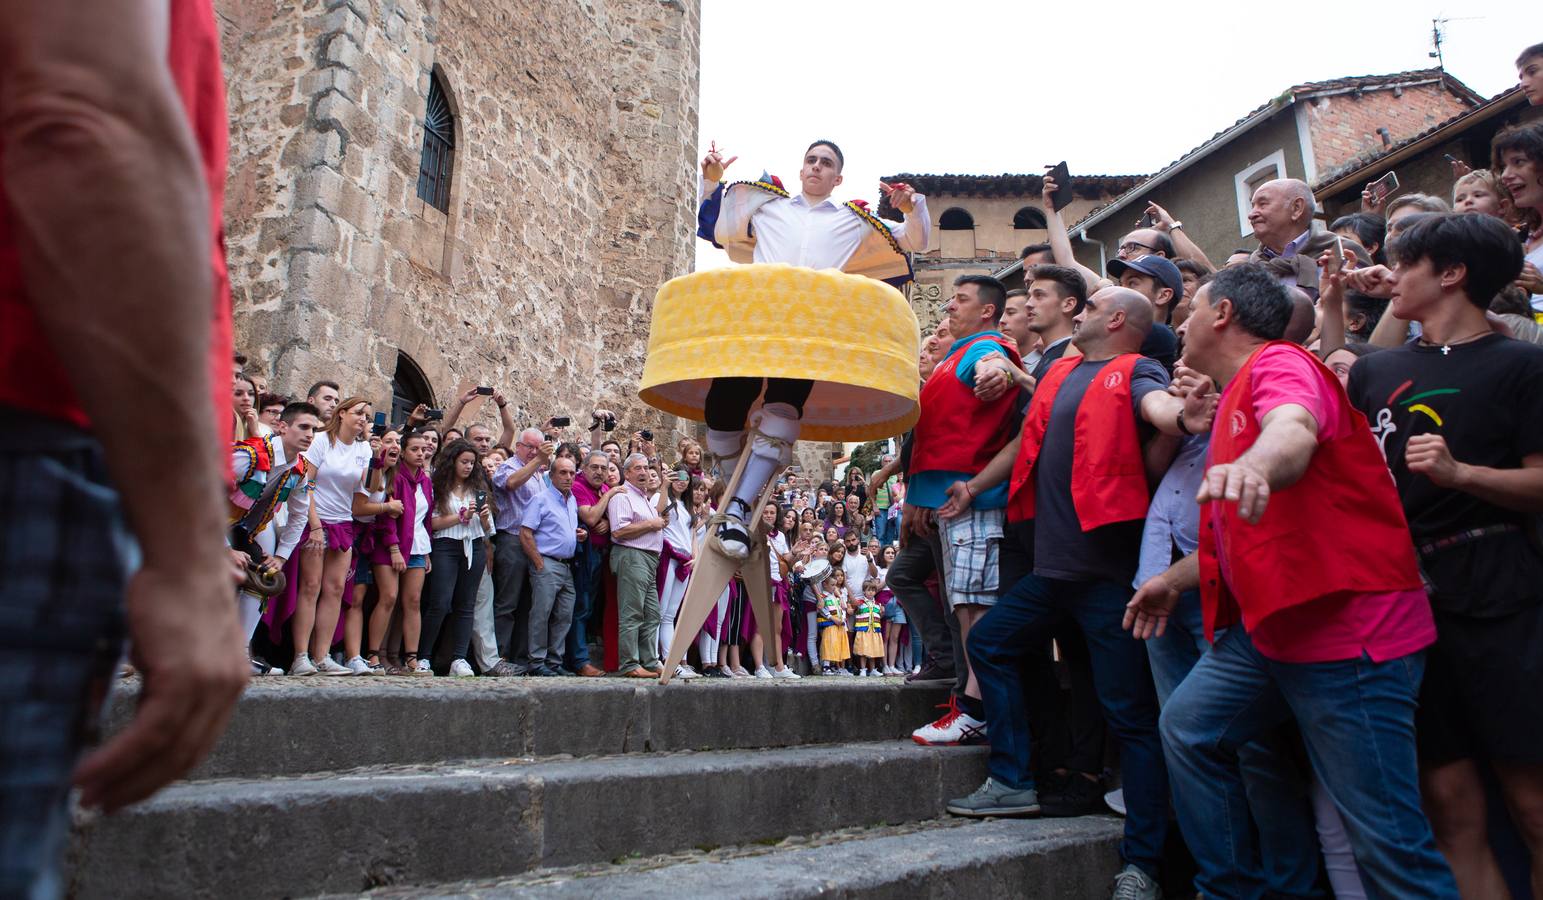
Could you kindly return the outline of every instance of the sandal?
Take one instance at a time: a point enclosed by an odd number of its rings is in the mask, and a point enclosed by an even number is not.
[[[424,670],[419,667],[420,660],[417,652],[409,652],[405,654],[404,663],[405,673],[410,676],[429,676],[433,675],[432,670]]]
[[[388,668],[382,664],[381,655],[379,651],[371,650],[364,651],[363,658],[371,673],[378,675],[385,674],[389,674]]]

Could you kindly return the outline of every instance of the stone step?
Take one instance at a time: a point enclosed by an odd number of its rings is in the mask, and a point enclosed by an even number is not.
[[[748,900],[801,900],[805,898],[973,898],[1051,898],[1062,900],[1105,899],[1119,865],[1118,846],[1123,830],[1121,821],[1110,815],[1074,819],[970,820],[951,818],[893,827],[842,830],[775,842],[679,853],[596,866],[538,870],[509,879],[407,888],[385,888],[368,893],[369,900],[445,900],[474,897],[484,900],[605,898],[609,900],[653,900],[660,897],[731,896]]]
[[[378,765],[433,763],[448,760],[555,755],[587,756],[656,751],[723,750],[899,739],[937,716],[936,706],[948,699],[944,686],[904,684],[901,678],[869,679],[821,677],[790,681],[700,679],[661,687],[649,681],[641,685],[614,678],[477,679],[312,676],[256,678],[248,688],[225,735],[192,777],[207,778],[288,775]],[[128,680],[109,706],[107,729],[114,733],[126,724],[138,699],[138,679]]]
[[[512,875],[542,867],[606,862],[633,854],[655,854],[703,846],[748,843],[859,825],[917,821],[941,816],[946,800],[969,793],[984,779],[986,748],[924,748],[908,742],[890,741],[778,749],[637,754],[581,759],[501,759],[462,764],[379,767],[295,777],[196,781],[175,785],[145,803],[110,818],[81,815],[71,844],[72,895],[80,898],[193,896],[278,897]],[[403,741],[399,727],[375,740]]]

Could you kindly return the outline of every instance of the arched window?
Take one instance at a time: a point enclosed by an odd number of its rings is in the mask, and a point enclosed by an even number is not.
[[[1043,230],[1047,228],[1047,221],[1042,210],[1035,207],[1023,207],[1014,215],[1013,226],[1015,230]]]
[[[439,75],[436,71],[431,77],[424,119],[424,130],[417,195],[427,203],[448,214],[455,147],[455,127],[454,116]]]
[[[939,224],[940,230],[946,231],[973,230],[975,226],[972,215],[964,209],[955,207],[947,210],[942,214]]]
[[[419,366],[407,355],[399,351],[392,383],[392,397],[390,421],[394,423],[404,422],[411,411],[420,403],[432,407],[434,403],[434,395],[431,385]]]

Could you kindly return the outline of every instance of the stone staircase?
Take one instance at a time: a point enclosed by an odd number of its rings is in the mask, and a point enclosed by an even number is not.
[[[975,788],[984,777],[985,748],[922,748],[905,738],[946,697],[942,690],[881,680],[807,679],[797,682],[718,681],[639,686],[609,679],[283,679],[254,682],[218,747],[190,779],[115,817],[79,814],[70,850],[70,889],[73,897],[289,897],[372,893],[384,897],[655,897],[673,894],[748,897],[1103,897],[1116,868],[1120,823],[1113,818],[967,822],[945,816],[944,803]],[[131,684],[108,710],[110,732],[128,719],[136,692]]]

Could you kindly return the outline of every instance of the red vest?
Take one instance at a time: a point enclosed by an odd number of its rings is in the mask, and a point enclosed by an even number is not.
[[[1071,493],[1078,518],[1084,532],[1106,525],[1145,518],[1151,497],[1133,408],[1130,381],[1140,354],[1125,354],[1108,361],[1088,387],[1077,408],[1074,423]],[[1020,450],[1013,469],[1007,519],[1014,522],[1035,518],[1035,468],[1058,392],[1069,373],[1084,361],[1080,356],[1056,361],[1039,382],[1025,420]]]
[[[1021,360],[1014,343],[999,335],[981,334],[965,342],[941,361],[920,391],[920,415],[914,430],[911,472],[940,471],[979,473],[1011,439],[1011,421],[1018,391],[1011,389],[995,401],[983,403],[974,396],[973,389],[960,381],[956,374],[956,366],[967,348],[981,341],[995,343],[1015,366],[1021,366]]]
[[[1395,484],[1364,416],[1350,405],[1337,378],[1311,354],[1294,344],[1277,340],[1255,352],[1235,376],[1213,422],[1207,466],[1232,463],[1255,443],[1261,429],[1253,413],[1251,366],[1265,347],[1282,346],[1311,359],[1323,382],[1337,395],[1342,416],[1339,439],[1319,443],[1305,474],[1295,484],[1272,493],[1260,522],[1252,525],[1238,517],[1236,502],[1208,503],[1201,509],[1200,575],[1206,636],[1213,639],[1215,629],[1238,624],[1245,610],[1249,623],[1257,623],[1277,611],[1335,594],[1389,592],[1421,588],[1415,554]],[[1219,558],[1225,556],[1230,582],[1222,577]]]
[[[212,398],[221,430],[220,447],[228,447],[231,440],[230,389],[232,348],[230,294],[223,246],[222,213],[227,160],[227,122],[218,30],[210,0],[171,0],[167,65],[200,150],[210,202],[209,212],[215,239],[205,252],[215,277],[215,293],[209,306],[213,330],[209,350],[209,368],[214,377]],[[0,193],[0,404],[86,426],[90,425],[73,388],[70,369],[42,333],[21,279],[14,216]],[[103,315],[112,316],[110,300],[103,300]],[[88,349],[68,348],[73,352],[92,352]]]

